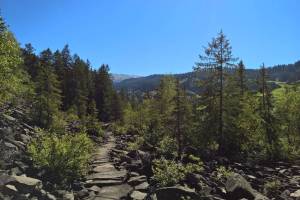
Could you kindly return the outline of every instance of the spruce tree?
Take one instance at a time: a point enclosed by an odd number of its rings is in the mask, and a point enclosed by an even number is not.
[[[180,84],[179,79],[176,79],[176,92],[173,102],[174,100],[174,105],[175,105],[173,113],[174,119],[173,124],[174,122],[174,132],[177,143],[178,154],[179,158],[181,156],[184,145],[187,143],[188,135],[192,125],[191,124],[191,107],[184,89],[182,89]]]
[[[30,44],[25,44],[25,48],[23,49],[22,50],[22,56],[24,60],[24,67],[28,74],[29,74],[32,81],[36,81],[36,77],[38,72],[37,73],[39,66],[39,60],[37,56],[36,56],[34,52],[35,50],[31,44],[29,43]]]
[[[88,87],[89,69],[86,63],[77,56],[74,56],[73,61],[74,59],[73,73],[74,79],[73,77],[74,82],[73,83],[74,97],[73,104],[76,106],[78,115],[81,119],[85,117],[87,113],[87,105],[89,90],[88,92]]]
[[[238,79],[240,91],[240,95],[243,96],[247,86],[246,85],[246,79],[245,70],[245,66],[242,60],[238,63],[237,71],[238,75]]]
[[[260,111],[261,117],[263,120],[263,125],[265,132],[266,140],[268,145],[267,148],[269,158],[274,159],[275,157],[276,150],[278,150],[278,139],[276,131],[276,126],[275,117],[273,113],[273,99],[272,94],[267,82],[268,79],[267,70],[263,64],[260,70],[259,85],[261,96]]]
[[[158,113],[163,128],[164,134],[167,134],[168,136],[175,137],[172,133],[174,129],[170,123],[172,119],[172,114],[174,110],[175,105],[173,101],[176,93],[175,88],[175,78],[171,76],[166,76],[161,79],[156,98],[156,109]]]
[[[97,108],[99,112],[98,117],[101,121],[107,122],[111,120],[112,114],[112,106],[111,104],[113,96],[113,87],[109,72],[109,66],[107,65],[102,65],[98,70],[96,74],[95,81],[95,99]]]
[[[35,108],[33,114],[36,124],[42,127],[47,129],[51,128],[55,115],[58,114],[61,103],[61,92],[59,87],[59,83],[56,74],[54,73],[53,60],[53,56],[51,51],[48,49],[41,53],[39,58],[40,64],[36,80],[36,89],[37,99],[36,103],[34,107]]]
[[[224,87],[226,82],[225,78],[227,75],[227,70],[235,66],[234,63],[236,60],[232,55],[232,48],[230,45],[229,41],[223,33],[222,30],[215,39],[213,37],[212,41],[205,50],[205,54],[199,56],[201,61],[197,63],[195,69],[204,71],[208,74],[208,78],[203,82],[204,92],[202,95],[202,100],[204,104],[203,110],[204,108],[207,114],[207,118],[208,126],[217,126],[218,130],[211,128],[211,133],[214,134],[213,132],[217,131],[217,141],[219,145],[219,152],[223,154],[227,151],[229,147],[224,132]],[[217,116],[214,115],[217,111]]]

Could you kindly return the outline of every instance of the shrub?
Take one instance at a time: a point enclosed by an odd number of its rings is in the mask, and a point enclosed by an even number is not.
[[[38,138],[33,140],[28,146],[28,151],[32,158],[35,164],[45,169],[48,173],[50,181],[62,183],[69,182],[83,175],[86,171],[87,164],[91,154],[92,148],[92,141],[87,137],[85,133],[79,133],[75,135],[70,134],[58,135],[51,133],[46,132],[42,130],[37,131],[42,135]]]
[[[102,126],[100,122],[96,119],[95,119],[91,116],[90,115],[87,119],[86,126],[86,131],[89,135],[93,135],[99,137],[103,137],[104,135],[104,129],[103,131]]]
[[[165,186],[170,186],[174,185],[185,178],[185,174],[183,172],[183,167],[181,164],[177,164],[174,160],[158,159],[160,160],[155,160],[153,161],[154,167],[153,166],[154,177],[153,175],[154,180],[156,180],[160,186],[164,187]]]
[[[159,142],[159,147],[158,152],[164,156],[169,158],[176,157],[177,155],[177,147],[176,142],[173,138],[166,136]]]
[[[223,166],[221,166],[216,169],[217,173],[217,177],[220,179],[221,178],[225,178],[225,179],[229,177],[229,176],[233,174],[233,170],[232,172],[231,168],[227,168]]]
[[[128,133],[127,132],[128,126],[127,128],[124,124],[124,126],[117,123],[114,123],[111,128],[113,133],[116,135],[120,135]]]
[[[265,195],[270,196],[278,197],[276,196],[280,195],[278,193],[281,186],[281,182],[278,180],[271,180],[269,181],[268,181],[265,183],[263,188],[264,188],[263,190]]]
[[[199,172],[203,170],[202,166],[202,162],[200,161],[196,164],[190,163],[186,165],[181,164],[183,163],[178,163],[173,160],[167,160],[164,158],[160,158],[162,159],[157,159],[153,161],[153,171],[154,175],[153,177],[158,183],[158,185],[162,187],[167,186],[171,186],[176,184],[185,179],[188,174],[191,173]]]
[[[132,150],[139,150],[140,148],[144,143],[144,138],[142,137],[137,137],[136,141],[134,142],[129,142],[128,145],[127,149],[131,151]]]

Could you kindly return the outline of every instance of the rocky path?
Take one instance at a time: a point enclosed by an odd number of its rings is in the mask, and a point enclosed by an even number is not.
[[[98,147],[93,155],[93,158],[91,164],[91,170],[87,176],[84,187],[88,190],[88,196],[83,199],[90,200],[108,200],[131,199],[144,199],[145,195],[138,193],[138,191],[134,191],[134,187],[128,183],[128,179],[130,178],[130,174],[125,168],[121,167],[116,167],[111,154],[112,151],[116,151],[115,148],[116,144],[115,139],[112,133],[108,131],[107,136],[107,141],[105,144]]]
[[[111,161],[110,154],[111,150],[115,147],[115,139],[111,133],[107,133],[107,141],[105,145],[99,146],[93,156],[93,160],[91,166],[92,168],[89,174],[86,178],[87,180],[85,186],[89,191],[89,196],[85,199],[103,200],[125,199],[131,191],[133,189],[129,185],[125,183],[127,176],[127,171],[124,169],[116,169],[113,162]]]

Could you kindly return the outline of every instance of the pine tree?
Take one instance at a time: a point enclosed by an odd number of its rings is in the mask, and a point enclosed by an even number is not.
[[[174,109],[175,105],[173,100],[175,96],[176,93],[175,88],[175,78],[171,76],[166,76],[161,79],[159,87],[157,92],[156,103],[156,109],[159,115],[160,121],[161,119],[162,126],[164,130],[164,134],[174,137],[174,134],[172,134],[173,130],[174,130],[170,123]]]
[[[205,50],[205,55],[199,55],[201,62],[195,64],[198,66],[194,69],[208,72],[208,78],[205,80],[203,85],[205,90],[202,99],[204,103],[204,108],[206,111],[208,119],[206,120],[209,122],[208,126],[216,126],[216,122],[218,129],[217,141],[219,145],[219,153],[226,153],[228,146],[224,132],[224,88],[225,78],[227,74],[226,70],[234,66],[234,62],[237,60],[232,56],[232,48],[230,45],[229,41],[223,33],[222,30],[215,39],[213,37],[212,41]],[[218,116],[214,116],[217,110]],[[212,128],[211,133],[215,132]]]
[[[73,59],[74,61],[73,72],[74,70],[73,77],[74,75],[73,81],[74,79],[73,85],[74,95],[74,99],[73,101],[77,109],[77,113],[78,115],[81,119],[85,117],[87,113],[87,105],[89,90],[88,92],[88,87],[89,69],[87,64],[77,56],[75,55]]]
[[[39,58],[40,62],[40,66],[38,72],[36,80],[36,88],[37,100],[33,114],[36,124],[42,127],[47,129],[51,128],[53,121],[54,117],[58,114],[61,102],[61,92],[59,88],[59,83],[56,74],[54,73],[53,60],[53,56],[51,51],[48,49],[41,53]]]
[[[61,84],[62,96],[62,107],[64,111],[66,111],[71,108],[74,104],[75,93],[74,90],[74,82],[76,82],[76,80],[74,80],[73,71],[73,62],[72,57],[70,53],[69,46],[67,45],[66,44],[60,53],[59,52],[55,53],[55,64],[56,72],[58,76],[58,80],[59,80]]]
[[[238,71],[238,79],[240,91],[240,95],[243,96],[245,91],[247,88],[246,83],[245,70],[245,66],[242,60],[238,63],[237,73]]]
[[[182,89],[180,85],[179,79],[176,79],[176,94],[174,98],[174,102],[175,106],[173,113],[174,119],[174,132],[177,143],[178,149],[178,156],[180,157],[182,153],[183,148],[186,143],[191,125],[191,108],[187,98],[185,90]]]
[[[109,66],[107,65],[102,65],[98,70],[96,74],[95,81],[95,99],[97,108],[99,112],[98,116],[101,121],[107,122],[111,120],[112,114],[112,108],[111,104],[113,96],[113,88],[112,81],[109,74]]]
[[[118,93],[114,91],[112,96],[112,100],[111,104],[112,110],[111,108],[112,113],[111,120],[116,121],[123,121],[123,109],[122,105],[123,107],[122,101]]]
[[[277,140],[278,140],[276,131],[275,126],[275,117],[273,113],[273,99],[271,91],[267,83],[268,75],[267,76],[267,71],[264,65],[265,64],[263,64],[260,70],[260,76],[259,83],[261,96],[261,100],[260,109],[261,117],[263,120],[263,126],[265,130],[266,140],[268,144],[268,149],[267,147],[269,158],[273,159],[275,155],[275,151],[277,150],[278,146]]]
[[[39,66],[39,62],[38,58],[35,54],[34,52],[35,50],[31,44],[29,43],[30,44],[25,44],[25,48],[23,49],[22,50],[22,56],[24,60],[24,67],[27,72],[30,76],[32,81],[35,81],[36,79],[37,73]]]

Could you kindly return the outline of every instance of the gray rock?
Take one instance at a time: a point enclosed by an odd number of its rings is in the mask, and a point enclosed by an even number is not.
[[[104,172],[92,174],[88,176],[87,177],[88,180],[122,180],[126,177],[127,173],[127,172],[123,170],[124,171],[115,171],[117,170],[113,171],[112,170],[110,171]]]
[[[23,134],[18,134],[15,136],[16,140],[18,140],[22,142],[27,144],[28,143],[30,142],[31,138],[30,136]]]
[[[11,182],[15,181],[15,179],[11,176],[4,174],[0,176],[0,187],[5,185]]]
[[[234,200],[238,200],[244,198],[251,200],[267,200],[268,198],[262,195],[252,188],[249,182],[239,174],[235,173],[234,173],[230,176],[229,176],[225,185],[225,186],[227,193],[227,199]]]
[[[78,198],[76,199],[83,199],[88,196],[89,196],[89,192],[88,189],[84,188],[84,189],[78,192],[77,194]]]
[[[128,184],[124,184],[122,185],[113,186],[105,187],[101,188],[101,189],[98,194],[97,194],[95,199],[119,199],[126,198],[131,191],[132,191],[132,186],[131,188]]]
[[[102,189],[101,188],[95,185],[87,189],[90,191],[98,192]]]
[[[135,188],[134,186],[135,190],[145,192],[148,190],[149,186],[148,182],[144,182],[140,184],[135,186]]]
[[[300,189],[290,194],[291,198],[292,197],[300,198]]]
[[[175,200],[181,200],[183,196],[184,197],[187,197],[192,200],[196,200],[199,199],[199,195],[195,192],[195,190],[185,187],[179,186],[176,186],[172,187],[164,187],[156,190],[155,193],[157,200],[168,200],[166,199]]]
[[[130,198],[133,200],[144,200],[146,198],[147,194],[145,193],[139,192],[141,191],[134,191],[130,194]]]
[[[17,189],[23,193],[30,193],[41,188],[42,186],[42,182],[40,180],[29,177],[23,176],[12,176],[12,177],[14,180],[9,183],[13,185],[14,185]]]
[[[87,187],[90,187],[95,185],[101,187],[107,186],[118,185],[122,184],[124,182],[121,180],[90,180],[92,181],[88,181],[84,184],[86,188]]]
[[[63,195],[63,199],[66,200],[74,200],[74,196],[73,192],[67,192]]]
[[[6,185],[0,190],[3,194],[11,196],[18,196],[18,192],[19,192],[15,186],[13,185]]]
[[[147,177],[143,175],[141,176],[133,177],[128,180],[128,184],[134,186],[135,186],[144,182],[147,180]]]

